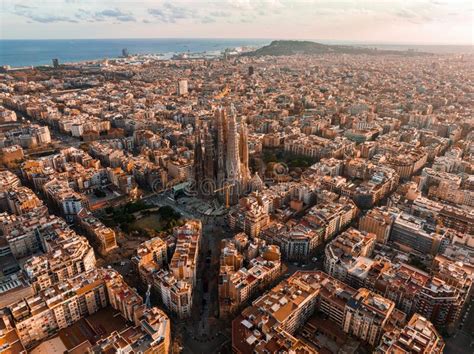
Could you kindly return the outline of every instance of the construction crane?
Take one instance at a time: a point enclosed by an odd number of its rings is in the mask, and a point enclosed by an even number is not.
[[[214,193],[224,190],[225,192],[225,202],[226,208],[227,210],[230,206],[230,189],[234,187],[236,185],[233,183],[231,184],[223,184],[225,185],[221,188],[214,190]]]

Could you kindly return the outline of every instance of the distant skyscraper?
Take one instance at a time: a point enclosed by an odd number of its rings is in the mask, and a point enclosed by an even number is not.
[[[127,48],[123,48],[122,51],[122,57],[128,57],[129,55],[128,49]]]
[[[55,59],[52,59],[53,66],[54,68],[58,68],[59,66],[59,60],[57,58],[53,58]]]
[[[188,81],[183,79],[178,81],[177,89],[177,93],[179,96],[184,95],[186,95],[188,92]]]

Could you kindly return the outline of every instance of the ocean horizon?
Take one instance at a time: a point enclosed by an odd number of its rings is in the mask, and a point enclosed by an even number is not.
[[[168,39],[72,39],[18,40],[0,40],[0,65],[9,65],[13,67],[51,65],[54,57],[61,63],[79,62],[109,58],[116,58],[122,56],[122,49],[126,48],[130,54],[159,54],[168,55],[178,53],[218,53],[228,48],[233,48],[245,46],[259,46],[268,44],[271,40],[239,39],[185,39],[172,38]]]
[[[159,38],[155,39],[44,39],[34,40],[22,39],[0,40],[0,66],[9,65],[13,67],[51,65],[54,57],[61,63],[79,62],[119,57],[122,53],[122,49],[126,48],[130,54],[161,54],[167,57],[179,53],[196,53],[217,54],[226,49],[231,49],[239,47],[259,47],[270,43],[274,39],[212,39]],[[374,44],[351,42],[313,40],[321,43],[328,44],[352,45],[356,46],[392,50],[413,50],[443,54],[452,53],[474,53],[474,45],[450,45]]]

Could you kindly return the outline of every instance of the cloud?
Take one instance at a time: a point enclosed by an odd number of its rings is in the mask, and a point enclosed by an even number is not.
[[[214,17],[230,17],[232,15],[231,12],[223,11],[219,10],[217,11],[213,11],[209,13],[209,16]]]
[[[81,8],[80,8],[71,16],[67,16],[60,14],[56,15],[56,14],[45,13],[41,11],[41,8],[33,8],[33,7],[21,4],[18,4],[13,7],[13,13],[26,18],[34,22],[45,23],[65,22],[74,23],[78,23],[80,20],[90,22],[101,22],[105,21],[126,22],[131,22],[136,21],[135,17],[129,12],[125,12],[117,8],[103,10],[94,12]],[[67,3],[77,2],[78,1],[66,0]]]
[[[195,36],[209,36],[216,33],[223,37],[259,36],[303,38],[324,37],[328,39],[376,39],[399,40],[396,36],[409,30],[420,30],[412,36],[428,41],[436,42],[438,34],[447,41],[458,36],[462,42],[472,41],[472,17],[473,13],[472,0],[261,0],[59,0],[6,0],[0,6],[3,10],[0,21],[10,24],[4,28],[2,36],[11,37],[26,36],[39,37],[43,36],[60,37],[68,33],[79,36],[108,36],[115,37],[121,34],[116,29],[120,27],[137,37],[150,35],[150,28],[157,24],[167,24],[160,33],[172,36],[186,36],[189,31]],[[51,25],[43,25],[44,31],[36,31],[37,26],[31,26],[26,23],[42,23]],[[82,23],[81,32],[76,30],[80,27],[74,23]],[[116,27],[109,24],[118,24]]]
[[[201,19],[201,23],[205,24],[214,23],[216,22],[216,19],[213,17],[209,16],[205,16]]]
[[[428,22],[433,20],[433,19],[429,11],[425,11],[422,9],[418,9],[417,11],[413,10],[403,9],[403,8],[395,12],[395,16],[402,19],[415,24],[420,24]]]
[[[247,23],[251,23],[256,19],[252,17],[245,17],[247,18],[243,18],[239,21],[242,23],[249,24]]]
[[[131,13],[122,11],[116,8],[114,9],[105,9],[100,11],[92,12],[82,8],[80,8],[76,11],[75,16],[77,18],[89,22],[106,22],[113,21],[114,23],[121,22],[135,22],[136,20],[135,16]]]
[[[67,17],[63,16],[47,15],[31,15],[30,18],[32,20],[41,23],[46,23],[63,22],[78,23],[78,21],[74,19]]]
[[[33,7],[29,6],[22,4],[16,4],[14,7],[17,9],[33,9],[31,8]]]
[[[127,15],[118,9],[107,9],[96,13],[97,16],[113,17],[117,17]]]
[[[94,19],[95,17],[96,21],[102,21],[107,19],[111,19],[120,22],[131,22],[136,21],[135,17],[130,13],[126,13],[122,11],[117,8],[114,9],[106,9],[95,13]]]
[[[169,2],[165,2],[161,7],[157,8],[149,8],[147,11],[154,19],[160,22],[167,23],[176,23],[178,20],[195,19],[197,14],[195,10],[185,7],[175,5]]]
[[[14,6],[13,13],[16,15],[26,18],[28,21],[47,24],[46,23],[66,22],[73,23],[78,23],[77,20],[66,16],[62,16],[51,14],[44,14],[38,13],[36,9],[26,5],[18,4]]]
[[[402,10],[398,10],[396,13],[397,16],[403,18],[412,19],[417,17],[418,16],[414,13],[405,9],[400,9]]]

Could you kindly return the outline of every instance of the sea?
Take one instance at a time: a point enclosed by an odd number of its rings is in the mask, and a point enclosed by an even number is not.
[[[48,65],[52,65],[52,59],[57,58],[60,63],[66,63],[79,62],[109,58],[116,58],[122,55],[122,49],[126,48],[129,54],[161,54],[166,57],[176,54],[187,53],[201,53],[209,55],[218,54],[227,49],[232,49],[240,47],[258,47],[268,44],[271,40],[243,39],[70,39],[72,40],[63,39],[59,40],[0,40],[0,66],[7,65],[14,67]]]
[[[89,39],[27,40],[0,40],[0,66],[7,65],[13,67],[51,65],[54,57],[61,63],[79,62],[109,58],[116,58],[122,55],[122,49],[126,48],[130,54],[161,54],[164,58],[168,58],[175,54],[190,53],[198,53],[206,55],[216,55],[227,49],[233,49],[241,47],[257,48],[270,43],[272,39],[182,39],[171,38],[167,39]],[[423,45],[419,46],[411,45],[369,44],[340,41],[336,42],[320,41],[316,39],[314,41],[326,44],[342,44],[383,49],[402,50],[413,50],[437,53],[473,53],[473,46]]]

